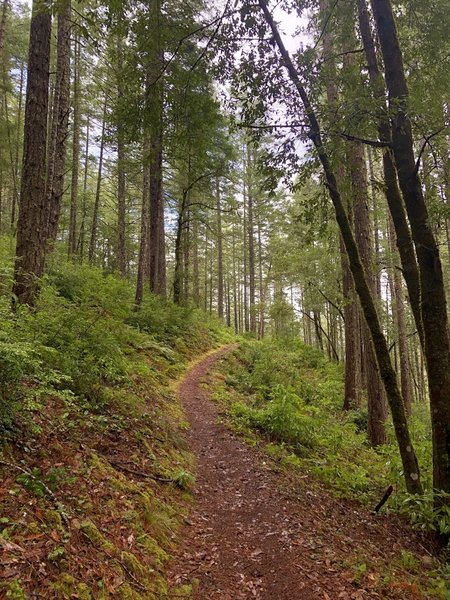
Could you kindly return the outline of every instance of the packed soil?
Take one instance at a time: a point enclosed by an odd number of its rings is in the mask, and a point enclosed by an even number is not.
[[[169,576],[173,587],[193,582],[195,600],[239,600],[243,599],[316,600],[391,598],[405,599],[436,598],[430,591],[423,591],[420,579],[431,566],[432,559],[422,540],[406,525],[394,518],[382,515],[375,516],[362,506],[334,498],[326,489],[305,474],[293,474],[279,468],[260,448],[249,446],[222,423],[220,408],[211,401],[205,379],[217,362],[229,351],[229,346],[208,357],[192,368],[180,386],[179,393],[191,426],[188,435],[188,442],[197,462],[195,495],[193,510],[182,532],[179,549],[171,565]],[[412,574],[405,564],[407,558],[414,567]]]

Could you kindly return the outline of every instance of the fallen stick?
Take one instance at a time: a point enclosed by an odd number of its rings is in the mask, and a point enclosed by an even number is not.
[[[384,505],[388,500],[392,493],[394,489],[394,488],[391,484],[386,490],[382,498],[378,504],[376,506],[373,511],[374,514],[377,514]]]

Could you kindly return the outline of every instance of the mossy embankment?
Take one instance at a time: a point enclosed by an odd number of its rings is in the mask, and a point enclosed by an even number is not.
[[[90,268],[62,263],[54,265],[44,283],[36,312],[21,308],[14,314],[10,309],[9,285],[10,269],[2,272],[0,355],[2,378],[0,386],[0,548],[3,556],[0,565],[0,597],[19,599],[33,597],[95,599],[158,599],[168,597],[164,568],[175,542],[175,533],[188,509],[193,468],[182,434],[187,426],[174,388],[176,383],[191,360],[230,339],[230,334],[216,322],[198,311],[183,309],[149,296],[138,313],[133,310],[133,289],[128,283]],[[189,589],[179,589],[177,595],[189,595]]]

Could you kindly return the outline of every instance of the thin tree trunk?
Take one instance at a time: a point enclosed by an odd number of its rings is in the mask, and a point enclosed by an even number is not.
[[[256,291],[255,278],[255,251],[254,228],[254,196],[253,198],[254,188],[252,178],[253,173],[252,156],[251,150],[249,145],[247,145],[247,160],[248,182],[247,186],[248,196],[248,257],[249,279],[249,329],[252,334],[256,335],[256,304],[255,295]]]
[[[258,225],[257,229],[258,233],[258,256],[259,278],[259,313],[258,336],[259,339],[263,339],[264,335],[265,321],[264,292],[263,275],[263,269],[262,246],[262,239],[261,222],[258,216]]]
[[[20,69],[19,93],[17,115],[17,125],[15,145],[14,170],[14,180],[16,184],[12,200],[11,213],[11,232],[14,233],[16,221],[16,208],[19,204],[19,188],[18,183],[20,175],[20,162],[19,158],[20,152],[20,142],[22,127],[23,98],[24,74],[25,68],[22,61]]]
[[[380,272],[381,256],[380,247],[379,230],[377,198],[375,182],[374,166],[372,152],[370,146],[368,149],[368,160],[370,181],[371,197],[372,201],[373,217],[374,240],[375,262],[376,274],[375,272],[376,290],[376,297],[380,303],[382,298],[381,289],[381,281]]]
[[[96,250],[100,203],[101,195],[102,176],[104,151],[106,127],[107,105],[107,97],[105,93],[104,103],[103,105],[102,128],[99,156],[96,191],[94,204],[90,240],[88,255],[89,263],[93,265]]]
[[[74,256],[76,252],[77,236],[78,189],[79,185],[80,138],[80,122],[81,118],[80,109],[80,64],[81,46],[80,41],[76,35],[74,43],[74,73],[73,96],[73,128],[72,151],[72,171],[71,186],[70,209],[68,252],[69,257]]]
[[[249,331],[249,322],[248,299],[247,289],[248,269],[248,257],[247,234],[247,193],[248,191],[244,181],[243,192],[243,266],[243,293],[242,297],[243,305],[244,329],[245,333]]]
[[[185,215],[185,211],[187,202],[187,198],[189,191],[184,190],[181,200],[177,220],[175,242],[175,263],[173,289],[173,300],[175,304],[181,304],[183,297],[183,248],[182,246]],[[207,274],[207,269],[205,269],[205,277]]]
[[[80,263],[83,263],[84,258],[86,231],[87,203],[87,189],[89,166],[89,155],[90,133],[90,116],[88,113],[87,118],[86,129],[85,152],[83,186],[83,190],[82,209],[79,239],[77,247],[77,252],[79,256]]]
[[[190,220],[190,197],[188,196],[187,204],[185,214],[183,231],[182,242],[183,277],[182,278],[182,302],[185,306],[188,304],[190,292]]]
[[[158,209],[159,229],[159,239],[158,262],[158,273],[157,292],[161,297],[166,298],[167,291],[166,268],[165,228],[165,219],[164,214],[165,206],[163,189],[162,166],[162,150],[159,156],[160,163],[159,168],[161,174],[160,178],[159,193],[159,205]]]
[[[394,227],[392,221],[389,224],[389,235],[390,249],[392,256],[393,302],[394,300],[395,319],[397,327],[398,337],[398,348],[400,371],[400,376],[401,388],[407,414],[411,415],[412,397],[412,391],[407,342],[406,319],[404,303],[404,296],[401,273],[395,263],[396,251],[396,243]]]
[[[193,216],[193,237],[192,246],[193,256],[192,260],[193,266],[192,282],[193,294],[193,302],[195,307],[199,308],[200,304],[200,279],[199,256],[199,228],[198,219],[196,213]]]
[[[126,276],[127,267],[126,246],[126,184],[125,161],[125,142],[122,122],[118,122],[117,125],[117,261],[118,269],[122,277]],[[124,94],[123,83],[122,79],[124,75],[123,64],[123,51],[122,40],[119,36],[117,46],[117,57],[118,61],[117,68],[118,72],[117,85],[117,100],[120,107],[122,103]]]
[[[220,182],[219,177],[216,177],[216,201],[217,223],[217,232],[218,272],[218,315],[221,320],[224,316],[224,290],[223,247],[222,224],[222,218],[220,196]]]
[[[234,318],[234,325],[235,333],[238,334],[239,332],[239,313],[238,298],[237,279],[236,256],[236,246],[235,229],[233,226],[232,237],[232,259],[233,281],[233,296]]]
[[[354,210],[354,226],[356,241],[368,284],[373,298],[377,298],[377,290],[373,259],[372,245],[370,234],[369,204],[367,178],[363,147],[360,143],[349,142],[348,151]],[[377,446],[386,443],[385,423],[387,414],[385,398],[378,371],[375,355],[370,340],[370,334],[367,324],[362,322],[362,334],[364,351],[363,358],[365,369],[368,406],[368,438],[372,446]]]
[[[144,141],[143,154],[143,184],[141,212],[140,231],[140,239],[138,259],[138,267],[136,287],[135,298],[135,309],[138,310],[142,303],[144,291],[144,283],[146,274],[148,246],[149,222],[149,216],[150,174],[148,166],[148,157],[150,150],[150,142],[147,136]]]

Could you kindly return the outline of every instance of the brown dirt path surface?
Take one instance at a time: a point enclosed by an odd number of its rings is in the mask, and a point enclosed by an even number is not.
[[[422,594],[401,567],[395,568],[402,550],[407,550],[424,559],[423,568],[429,558],[425,550],[408,530],[395,520],[374,516],[360,507],[334,499],[321,487],[313,484],[306,475],[295,480],[285,473],[275,471],[270,461],[260,450],[249,446],[221,424],[219,408],[210,401],[208,391],[202,383],[213,366],[231,347],[227,347],[210,356],[192,368],[180,386],[179,393],[191,426],[187,440],[197,459],[197,479],[193,512],[182,533],[180,546],[168,576],[174,586],[198,580],[194,600],[242,600],[246,599],[319,600],[390,598],[416,599],[434,597]],[[390,569],[380,575],[380,565]]]

